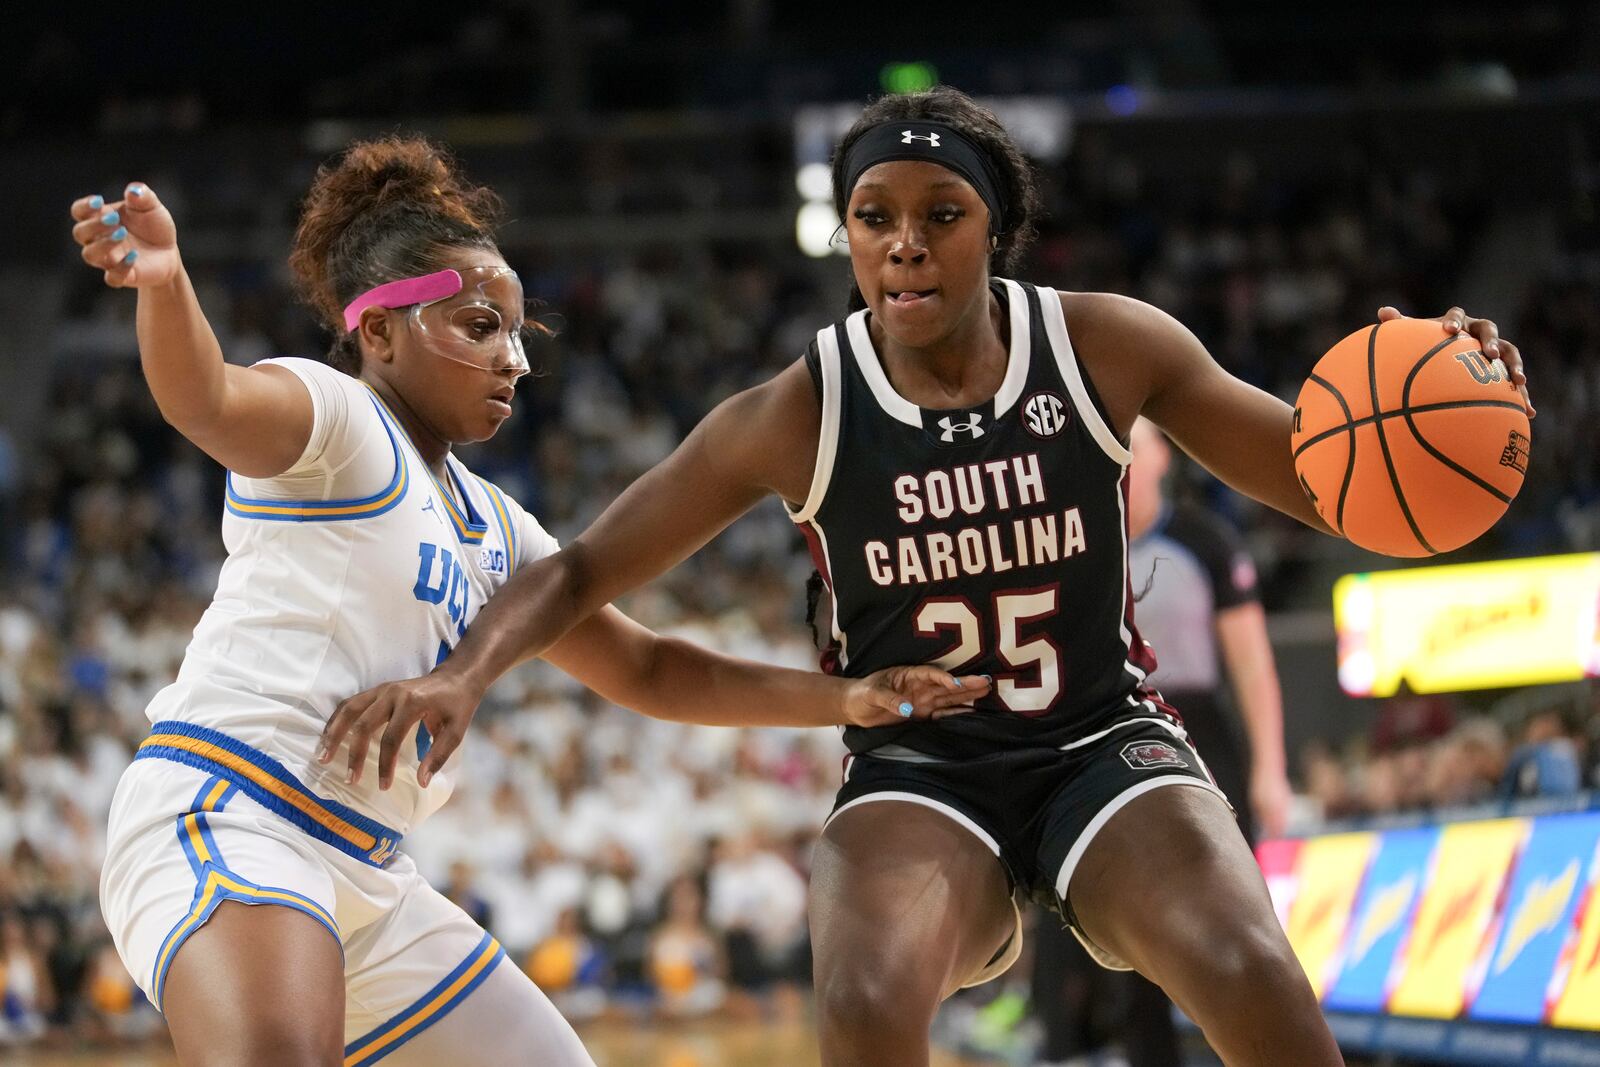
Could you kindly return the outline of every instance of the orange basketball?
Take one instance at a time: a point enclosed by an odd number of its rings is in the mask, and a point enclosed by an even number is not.
[[[1297,399],[1292,437],[1293,457],[1303,490],[1326,522],[1357,545],[1391,556],[1423,556],[1452,550],[1471,542],[1499,519],[1522,486],[1531,447],[1530,425],[1518,392],[1503,364],[1484,356],[1476,339],[1466,335],[1446,336],[1438,321],[1402,318],[1363,328],[1343,339],[1320,359]]]

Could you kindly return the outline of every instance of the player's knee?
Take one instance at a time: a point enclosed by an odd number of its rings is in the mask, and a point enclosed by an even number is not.
[[[306,1020],[293,1018],[270,1010],[239,1019],[226,1038],[208,1048],[196,1050],[199,1054],[197,1062],[205,1067],[319,1067],[336,1067],[343,1062],[342,1035],[331,1031],[319,1033],[317,1027],[308,1026]]]
[[[871,960],[854,960],[850,964],[818,971],[816,992],[817,1010],[825,1026],[835,1032],[866,1032],[881,1033],[905,1029],[926,1031],[938,1003],[939,991],[920,978],[914,967],[895,965],[886,961],[884,966],[876,966]]]
[[[1214,959],[1212,970],[1216,981],[1231,985],[1243,983],[1252,984],[1273,978],[1281,978],[1288,967],[1293,965],[1293,955],[1280,949],[1281,935],[1251,927],[1243,927],[1233,931],[1226,937],[1212,943]]]
[[[1203,991],[1204,997],[1241,1007],[1252,1005],[1275,1012],[1281,1011],[1284,997],[1306,984],[1304,973],[1279,929],[1252,924],[1238,924],[1230,928],[1215,929],[1203,946],[1194,946],[1182,964],[1188,972],[1182,980],[1189,989]]]

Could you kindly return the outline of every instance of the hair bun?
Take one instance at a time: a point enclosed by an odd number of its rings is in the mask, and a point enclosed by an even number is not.
[[[289,263],[299,290],[329,327],[340,332],[342,304],[382,279],[385,270],[419,249],[402,249],[396,245],[425,245],[466,240],[492,242],[492,232],[501,212],[501,201],[490,189],[468,182],[447,149],[422,137],[392,135],[351,144],[340,157],[320,167],[306,196]]]

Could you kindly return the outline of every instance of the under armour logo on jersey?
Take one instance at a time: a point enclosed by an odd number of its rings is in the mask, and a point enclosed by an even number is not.
[[[981,415],[977,413],[971,413],[966,422],[962,423],[955,422],[950,416],[943,416],[937,422],[942,431],[939,439],[945,443],[953,443],[957,433],[966,434],[969,439],[976,439],[984,436],[985,431],[980,425]]]
[[[1045,391],[1032,394],[1023,404],[1023,423],[1029,434],[1039,438],[1048,439],[1057,435],[1067,426],[1069,409],[1062,397],[1052,392]]]
[[[928,143],[930,147],[936,148],[940,147],[940,135],[936,132],[925,134],[917,134],[905,129],[902,133],[902,143],[908,145],[920,140]]]

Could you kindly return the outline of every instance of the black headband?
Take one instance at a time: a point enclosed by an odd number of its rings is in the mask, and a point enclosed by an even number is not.
[[[968,137],[952,127],[940,123],[915,120],[901,120],[870,127],[848,148],[844,169],[844,196],[847,201],[861,175],[879,163],[898,160],[916,160],[936,163],[963,177],[978,193],[990,211],[990,234],[998,235],[1009,230],[1007,207],[998,174],[989,155]]]

